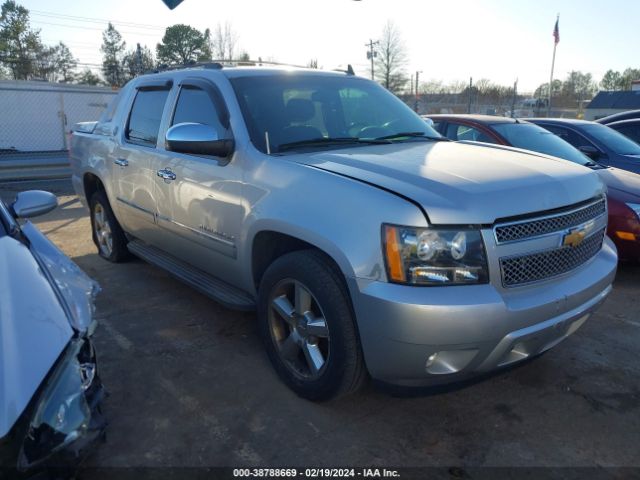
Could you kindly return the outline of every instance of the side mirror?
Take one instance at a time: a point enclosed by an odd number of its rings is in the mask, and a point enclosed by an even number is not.
[[[19,192],[14,202],[11,206],[12,212],[16,218],[29,218],[45,214],[51,211],[57,207],[57,197],[49,192],[37,190]]]
[[[220,139],[215,129],[208,125],[197,123],[180,123],[170,128],[166,134],[166,148],[171,151],[188,154],[203,155],[211,155],[219,157],[227,157],[234,151],[234,144],[233,140]]]
[[[592,146],[588,145],[583,145],[578,148],[579,150],[590,158],[595,160],[596,159],[600,157],[600,151],[596,148]]]

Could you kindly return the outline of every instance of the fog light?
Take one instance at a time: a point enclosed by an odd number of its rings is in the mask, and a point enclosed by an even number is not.
[[[428,357],[426,364],[426,367],[427,369],[433,365],[437,358],[438,353],[434,353]]]
[[[429,356],[426,362],[425,367],[427,373],[435,375],[450,374],[456,373],[465,368],[474,358],[479,351],[476,349],[470,349],[466,350],[462,350],[440,351]]]

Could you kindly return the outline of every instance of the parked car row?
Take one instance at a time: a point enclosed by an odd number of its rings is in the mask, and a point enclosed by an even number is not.
[[[640,168],[640,146],[627,138],[603,125],[592,122],[558,119],[529,119],[525,120],[483,115],[428,115],[438,132],[452,140],[478,142],[485,144],[503,145],[536,152],[570,161],[594,170],[607,187],[608,210],[609,220],[607,232],[617,246],[620,258],[624,260],[640,260],[640,175],[621,169],[628,166]],[[629,155],[619,155],[616,150],[634,153]],[[606,166],[615,164],[621,167]]]

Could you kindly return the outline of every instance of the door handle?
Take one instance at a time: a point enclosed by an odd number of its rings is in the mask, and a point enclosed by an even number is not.
[[[129,164],[128,160],[119,158],[119,159],[114,160],[114,164],[124,167],[128,166]]]
[[[176,179],[176,175],[169,169],[161,169],[157,171],[157,176],[163,178],[164,180],[168,180],[171,181]]]

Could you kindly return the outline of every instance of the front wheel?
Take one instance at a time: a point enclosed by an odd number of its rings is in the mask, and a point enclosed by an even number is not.
[[[97,191],[92,196],[90,200],[90,206],[92,234],[93,240],[97,247],[99,255],[112,262],[121,262],[130,256],[127,246],[127,240],[122,229],[114,215],[104,191]]]
[[[361,386],[367,375],[348,295],[341,279],[341,274],[322,253],[312,250],[306,250],[287,254],[277,259],[265,272],[259,287],[258,312],[261,333],[270,359],[281,379],[300,396],[313,400],[324,400],[354,392]]]

